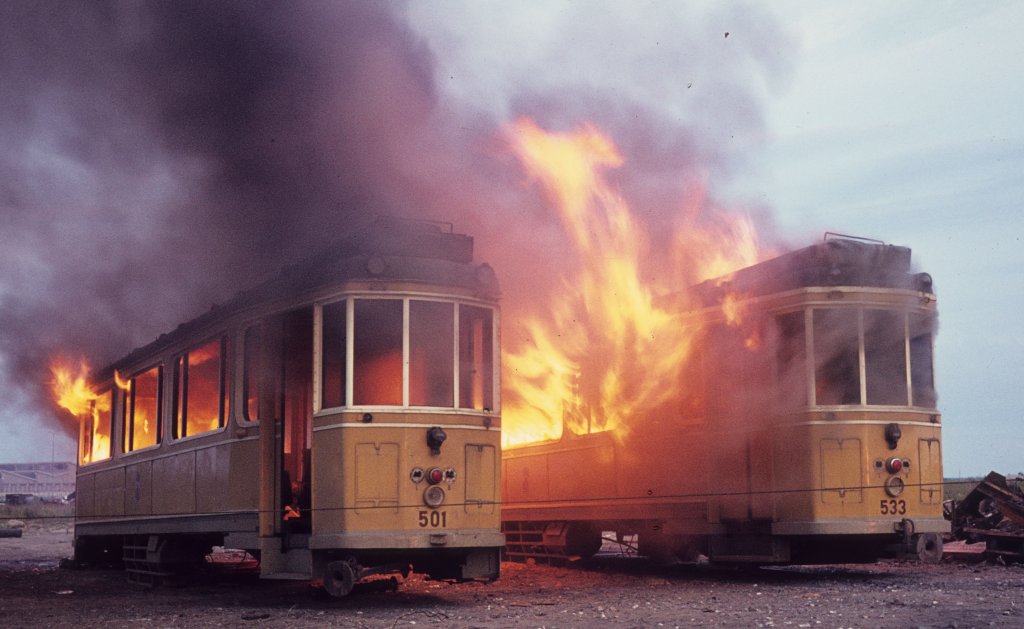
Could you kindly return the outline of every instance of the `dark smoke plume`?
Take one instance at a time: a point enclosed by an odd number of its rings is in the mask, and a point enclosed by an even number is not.
[[[57,350],[87,355],[94,364],[109,361],[337,235],[373,213],[397,213],[414,206],[401,172],[405,139],[414,138],[436,101],[430,52],[383,4],[359,2],[239,2],[160,2],[4,3],[0,8],[0,134],[4,147],[0,157],[0,322],[5,392],[29,391],[38,408],[46,408],[47,363]]]

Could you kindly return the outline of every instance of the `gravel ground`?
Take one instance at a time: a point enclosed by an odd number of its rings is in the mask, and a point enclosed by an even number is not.
[[[178,587],[141,588],[127,584],[124,572],[109,570],[70,570],[58,568],[58,559],[70,555],[70,529],[52,522],[43,526],[30,524],[23,537],[0,539],[0,626],[5,627],[353,627],[579,627],[602,626],[643,627],[900,627],[1024,627],[1024,566],[977,563],[945,562],[935,565],[892,561],[866,566],[827,566],[737,571],[695,566],[660,568],[642,560],[608,557],[570,568],[504,563],[502,579],[494,583],[452,585],[428,581],[413,575],[396,592],[362,585],[347,599],[335,600],[319,596],[303,583],[264,582],[247,575],[222,575]]]

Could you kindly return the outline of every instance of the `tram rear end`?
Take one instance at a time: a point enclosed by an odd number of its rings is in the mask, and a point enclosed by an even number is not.
[[[352,258],[336,265],[343,275],[314,294],[302,308],[266,317],[255,325],[269,349],[257,361],[261,377],[253,394],[262,413],[272,416],[283,407],[280,438],[261,431],[263,470],[281,470],[261,483],[260,552],[265,574],[307,573],[334,596],[345,596],[361,579],[414,571],[442,580],[496,579],[499,573],[499,550],[503,543],[498,521],[500,437],[497,284],[490,266],[472,264],[472,240],[462,235],[405,225],[380,232]]]
[[[710,430],[748,422],[754,427],[744,430],[749,498],[719,498],[723,534],[713,539],[712,556],[725,560],[752,554],[757,561],[795,563],[872,561],[886,555],[913,553],[930,562],[941,557],[941,534],[949,530],[942,514],[941,420],[936,405],[932,351],[937,319],[936,301],[929,275],[910,273],[910,249],[838,238],[738,272],[725,290],[745,297],[751,326],[737,326],[734,337],[758,333],[765,342],[759,358],[770,377],[770,399],[742,391],[756,385],[748,379],[739,384],[734,368],[719,360],[707,377],[722,382],[732,396],[748,401],[740,415],[708,413]],[[762,543],[754,553],[735,530],[753,530]]]
[[[499,532],[500,421],[496,413],[496,320],[493,308],[434,295],[428,301],[421,293],[414,296],[355,295],[322,306],[317,315],[323,330],[353,330],[352,355],[354,374],[350,377],[326,368],[320,377],[322,408],[315,415],[313,430],[313,497],[318,506],[313,514],[310,547],[328,591],[343,595],[356,579],[412,563],[416,570],[439,580],[497,579],[503,538]],[[331,362],[328,346],[343,347],[341,343],[327,343],[322,359],[325,365]],[[381,380],[383,372],[395,374],[395,381]]]
[[[445,421],[434,415],[433,424],[420,422],[421,418],[400,417],[380,412],[369,421],[337,415],[318,425],[314,441],[314,501],[319,505],[313,515],[309,544],[314,560],[314,574],[321,575],[328,593],[345,596],[356,581],[369,576],[407,571],[410,563],[416,571],[443,580],[496,579],[499,573],[498,551],[504,540],[498,532],[497,482],[499,444],[480,426]],[[329,465],[328,461],[343,461],[341,466]]]

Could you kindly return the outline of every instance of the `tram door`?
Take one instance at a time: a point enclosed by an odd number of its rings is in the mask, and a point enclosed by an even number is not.
[[[310,533],[312,516],[311,485],[312,400],[313,322],[313,308],[305,308],[284,314],[281,323],[281,407],[279,416],[282,420],[279,448],[280,470],[281,531],[286,545],[295,545],[294,535]]]

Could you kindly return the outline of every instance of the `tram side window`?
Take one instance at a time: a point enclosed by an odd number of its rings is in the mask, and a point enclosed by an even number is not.
[[[905,318],[903,313],[886,310],[864,309],[864,335],[865,369],[867,403],[873,405],[908,405],[906,358]]]
[[[83,424],[81,434],[80,463],[85,464],[105,460],[111,457],[111,438],[113,398],[113,390],[103,392],[92,401],[90,415]]]
[[[243,342],[243,381],[244,419],[251,422],[259,421],[259,373],[258,368],[261,343],[261,326],[253,325],[245,330]]]
[[[917,314],[910,314],[910,339],[911,383],[913,395],[913,406],[934,408],[936,402],[936,395],[934,385],[933,362],[933,340],[934,318]]]
[[[776,401],[779,408],[790,409],[807,406],[806,335],[803,310],[779,315],[775,319],[777,337],[775,347],[776,373],[778,385],[775,389],[777,397]]]
[[[481,410],[494,410],[493,387],[494,360],[493,339],[493,311],[485,308],[465,305],[459,305],[459,407]]]
[[[346,358],[346,302],[342,301],[324,305],[322,312],[322,363],[323,367],[321,387],[323,396],[322,407],[327,408],[345,406]]]
[[[860,388],[858,311],[853,309],[814,309],[813,314],[813,337],[815,360],[815,381],[816,405],[847,405],[860,403]]]
[[[409,321],[409,404],[415,406],[454,407],[454,307],[452,303],[433,302],[412,300],[410,304]]]
[[[218,338],[185,353],[175,361],[174,386],[175,395],[174,400],[175,411],[174,438],[181,438],[212,431],[224,426],[228,410],[226,368],[226,339]]]
[[[353,378],[353,405],[401,405],[403,401],[403,301],[393,299],[357,299],[354,304],[354,355]]]
[[[127,407],[125,412],[124,451],[129,452],[158,444],[160,440],[161,412],[162,367],[154,367],[135,376],[130,380],[127,395]]]

